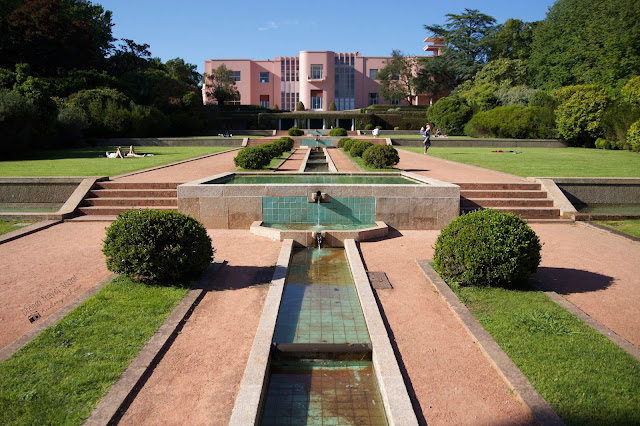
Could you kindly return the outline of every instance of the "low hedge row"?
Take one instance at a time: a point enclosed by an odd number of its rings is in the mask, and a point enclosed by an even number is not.
[[[290,151],[293,147],[293,139],[285,136],[280,138],[272,143],[247,147],[240,150],[234,159],[234,164],[238,167],[251,170],[260,170],[269,164],[273,158],[280,156],[283,152]]]

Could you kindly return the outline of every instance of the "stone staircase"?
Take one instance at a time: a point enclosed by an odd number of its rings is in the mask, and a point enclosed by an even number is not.
[[[133,182],[101,181],[95,183],[94,187],[89,191],[78,209],[78,213],[90,219],[89,216],[98,216],[102,217],[115,216],[123,211],[143,208],[144,209],[177,210],[177,186],[181,183],[149,183]]]
[[[510,212],[520,216],[527,221],[566,221],[560,217],[560,210],[553,207],[553,201],[541,187],[539,183],[457,183],[461,190],[461,213],[466,213],[474,210],[486,208]]]

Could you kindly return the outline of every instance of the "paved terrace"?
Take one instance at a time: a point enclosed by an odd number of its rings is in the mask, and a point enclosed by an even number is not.
[[[509,391],[502,380],[440,297],[430,289],[414,260],[430,258],[438,231],[399,231],[384,240],[360,244],[368,270],[386,272],[394,288],[377,292],[385,316],[408,378],[408,387],[420,419],[431,424],[531,424],[533,420],[530,414]],[[217,258],[229,261],[216,276],[209,291],[123,417],[123,424],[224,424],[228,422],[267,291],[258,284],[268,280],[270,267],[277,260],[280,244],[251,235],[249,231],[210,230]],[[551,288],[636,345],[640,345],[640,282],[633,266],[640,256],[640,244],[579,225],[555,224],[533,226],[543,242],[542,263],[536,276],[545,287]],[[69,222],[54,226],[31,235],[0,245],[0,301],[0,348],[33,327],[22,311],[39,300],[55,302],[43,316],[48,315],[108,275],[101,249],[106,222],[86,223]],[[486,182],[521,181],[519,178],[400,150],[400,168],[449,182],[481,181]],[[232,152],[184,164],[126,177],[121,180],[152,182],[183,182],[233,170]],[[343,153],[330,149],[334,163]]]

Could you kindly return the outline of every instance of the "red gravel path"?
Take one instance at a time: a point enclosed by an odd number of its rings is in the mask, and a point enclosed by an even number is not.
[[[360,172],[362,171],[353,163],[341,149],[336,148],[332,148],[327,150],[339,173],[340,172],[348,172],[346,173]]]

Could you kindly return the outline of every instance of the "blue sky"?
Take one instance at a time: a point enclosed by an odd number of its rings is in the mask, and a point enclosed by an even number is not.
[[[297,56],[300,50],[328,50],[338,52],[359,52],[366,56],[388,56],[394,48],[408,55],[423,55],[424,39],[428,34],[423,25],[445,24],[447,13],[461,13],[465,8],[476,9],[495,18],[499,24],[510,18],[532,21],[542,20],[555,0],[485,0],[473,1],[451,0],[443,2],[415,1],[343,1],[328,0],[313,2],[296,1],[194,0],[171,1],[145,0],[94,0],[93,4],[101,4],[104,8],[113,12],[112,20],[114,37],[132,39],[139,44],[148,43],[153,56],[166,60],[178,57],[198,66],[198,70],[202,72],[205,60],[215,58],[273,59],[277,56]]]

